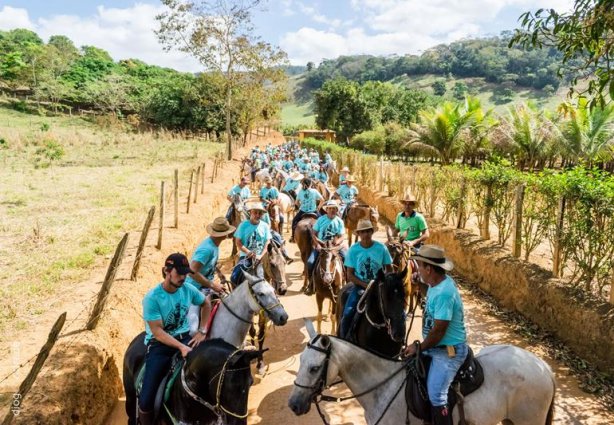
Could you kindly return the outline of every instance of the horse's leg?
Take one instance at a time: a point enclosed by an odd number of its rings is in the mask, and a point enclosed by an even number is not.
[[[256,347],[256,343],[255,339],[256,335],[256,330],[254,325],[253,322],[250,326],[249,333],[252,346]]]
[[[258,317],[258,326],[259,330],[258,335],[258,348],[260,352],[258,359],[257,366],[258,373],[262,376],[266,371],[266,366],[264,362],[263,357],[262,351],[266,332],[267,320],[263,312],[261,311]]]
[[[336,301],[335,303],[333,299],[330,299],[330,307],[331,327],[331,334],[335,334],[336,332],[336,324],[337,326],[336,319]]]
[[[316,291],[316,301],[318,310],[317,317],[317,333],[321,335],[321,329],[322,313],[324,297],[322,295],[319,291]]]
[[[413,311],[415,294],[414,286],[411,279],[411,276],[408,276],[405,281],[406,301],[406,305],[408,305],[408,313],[411,313]]]

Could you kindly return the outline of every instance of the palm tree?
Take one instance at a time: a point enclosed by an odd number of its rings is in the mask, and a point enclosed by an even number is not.
[[[586,99],[580,98],[577,107],[568,102],[561,104],[558,109],[561,114],[565,119],[557,126],[563,143],[563,157],[571,166],[578,160],[583,161],[590,167],[596,162],[602,162],[610,160],[614,151],[614,105],[610,104],[602,108],[596,107],[591,110]]]
[[[498,122],[493,113],[493,109],[484,111],[478,98],[467,97],[465,101],[467,111],[471,111],[473,118],[469,124],[464,130],[462,141],[462,148],[463,162],[468,161],[472,167],[476,165],[478,158],[485,158],[490,152],[490,134],[493,128]]]
[[[463,138],[463,130],[469,126],[474,118],[476,103],[474,99],[468,98],[463,102],[459,103],[444,102],[439,108],[419,112],[419,123],[412,123],[408,134],[408,138],[404,145],[409,151],[433,154],[440,157],[441,161],[444,165],[451,163],[456,157],[462,146]],[[479,107],[479,100],[476,105]]]
[[[552,142],[555,136],[554,131],[554,126],[543,111],[539,111],[532,105],[521,104],[510,108],[508,116],[503,118],[501,123],[493,134],[493,140],[498,149],[504,153],[508,153],[514,158],[518,159],[517,164],[520,170],[528,166],[532,171],[538,163],[546,158],[548,153],[552,152]]]

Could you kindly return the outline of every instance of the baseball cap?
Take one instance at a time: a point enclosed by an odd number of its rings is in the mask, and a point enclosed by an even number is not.
[[[186,256],[180,253],[175,253],[168,256],[165,262],[165,266],[167,269],[174,268],[176,269],[178,274],[182,275],[186,275],[190,273],[194,273],[189,266],[189,262]]]

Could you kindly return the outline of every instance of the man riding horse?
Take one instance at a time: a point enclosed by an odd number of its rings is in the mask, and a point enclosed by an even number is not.
[[[300,184],[304,177],[303,175],[297,172],[293,172],[286,181],[282,191],[286,193],[291,197],[294,202],[297,196],[297,192],[300,186]]]
[[[358,189],[352,184],[355,182],[355,178],[352,176],[348,176],[345,180],[346,184],[339,186],[335,192],[335,195],[341,199],[341,206],[340,213],[342,218],[346,217],[347,212],[353,203],[355,203],[358,195]]]
[[[323,197],[317,190],[312,188],[312,180],[308,178],[304,178],[301,183],[302,188],[298,193],[296,197],[296,201],[299,206],[299,210],[295,216],[292,223],[292,232],[290,242],[294,242],[294,235],[297,223],[306,215],[311,214],[317,216],[320,209],[324,201]]]
[[[330,200],[325,203],[323,208],[325,209],[326,215],[320,216],[312,228],[312,240],[313,248],[307,262],[309,277],[309,284],[305,291],[305,295],[312,295],[314,291],[313,284],[313,280],[312,276],[314,267],[317,262],[321,248],[325,246],[328,241],[332,241],[332,247],[341,247],[339,251],[342,262],[345,258],[347,249],[343,246],[345,229],[343,222],[338,216],[338,205],[336,201]]]
[[[395,227],[399,232],[399,236],[408,247],[418,250],[423,243],[430,235],[426,221],[423,215],[415,210],[416,204],[416,199],[411,195],[407,195],[402,201],[405,209],[396,216]]]
[[[233,205],[234,197],[238,194],[243,202],[250,197],[251,193],[249,187],[249,179],[245,176],[241,178],[240,183],[232,187],[227,196],[228,201],[231,202],[226,215],[226,219],[230,222],[233,212]]]
[[[427,381],[428,396],[432,406],[432,417],[435,425],[453,425],[452,416],[447,405],[448,401],[447,397],[449,387],[468,354],[468,349],[464,319],[464,310],[462,300],[455,281],[445,273],[453,269],[453,262],[446,257],[443,248],[435,245],[424,245],[418,254],[411,257],[418,262],[418,271],[422,280],[429,286],[423,318],[423,328],[422,332],[424,340],[420,344],[420,350],[433,359]],[[410,344],[403,353],[407,356],[415,355],[417,348],[415,344]]]

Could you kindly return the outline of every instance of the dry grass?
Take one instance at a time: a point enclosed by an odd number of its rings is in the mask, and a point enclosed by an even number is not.
[[[171,181],[174,168],[180,169],[180,181],[186,181],[189,168],[222,150],[222,144],[208,143],[167,133],[130,133],[119,130],[104,129],[77,118],[57,118],[35,117],[0,108],[0,158],[0,257],[2,261],[0,267],[0,340],[5,339],[7,324],[18,331],[45,311],[44,300],[52,295],[59,287],[84,280],[95,265],[102,264],[112,253],[123,232],[140,228],[150,206],[156,202],[160,180]]]

